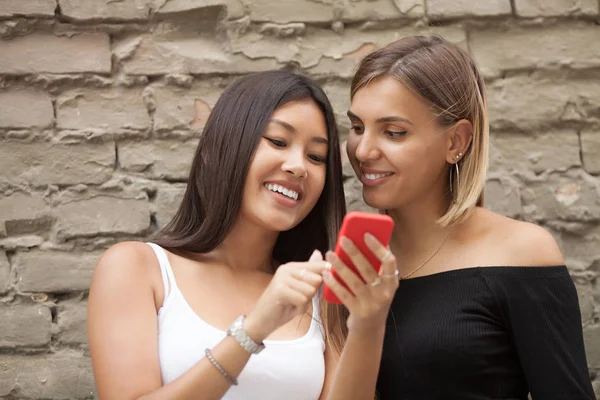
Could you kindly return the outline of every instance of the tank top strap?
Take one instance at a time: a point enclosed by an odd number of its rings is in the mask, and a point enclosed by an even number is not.
[[[164,288],[164,296],[163,305],[171,291],[177,287],[173,271],[168,258],[167,254],[164,249],[160,246],[154,243],[146,242],[153,250],[159,262]]]

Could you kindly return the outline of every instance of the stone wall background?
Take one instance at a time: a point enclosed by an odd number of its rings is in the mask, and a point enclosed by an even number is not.
[[[324,85],[334,104],[344,136],[347,132],[348,85],[356,61],[369,52],[397,38],[414,33],[438,33],[472,51],[487,79],[492,131],[492,160],[486,192],[488,207],[507,215],[539,223],[552,231],[567,258],[579,293],[590,371],[600,396],[600,0],[87,0],[0,0],[0,398],[55,399],[94,398],[94,387],[86,341],[86,293],[98,254],[117,240],[141,240],[172,216],[183,187],[194,148],[209,110],[225,86],[241,74],[272,68],[293,70],[309,74]],[[346,167],[348,202],[351,208],[362,208],[359,184]]]

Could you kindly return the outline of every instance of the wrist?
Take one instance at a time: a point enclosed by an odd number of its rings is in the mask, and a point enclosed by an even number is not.
[[[385,335],[386,321],[372,321],[374,320],[366,321],[355,321],[351,315],[347,322],[348,330],[348,335],[352,335],[357,337],[374,338],[382,337]]]
[[[264,329],[265,324],[257,321],[252,313],[245,318],[242,326],[244,330],[250,339],[257,343],[262,343],[266,338],[270,332],[265,332]]]

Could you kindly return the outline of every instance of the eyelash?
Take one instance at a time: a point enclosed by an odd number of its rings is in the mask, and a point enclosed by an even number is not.
[[[391,137],[389,138],[395,139],[406,134],[408,132],[404,131],[385,131],[386,136]]]
[[[385,135],[393,139],[395,139],[406,134],[408,132],[404,131],[386,131],[388,130],[384,131]],[[351,130],[358,134],[362,133],[362,129],[364,129],[360,126],[355,125],[351,125]]]
[[[286,142],[276,139],[269,138],[265,138],[275,146],[281,148],[286,146]],[[322,164],[326,163],[326,159],[320,156],[311,154],[308,157],[313,161]]]

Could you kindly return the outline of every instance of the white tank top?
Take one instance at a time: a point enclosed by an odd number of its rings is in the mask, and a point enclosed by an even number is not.
[[[303,337],[291,340],[264,340],[265,348],[260,354],[252,356],[238,378],[238,385],[230,388],[222,399],[227,400],[315,400],[319,398],[323,386],[325,373],[324,358],[325,345],[322,325],[319,316],[318,297],[313,298],[313,314],[309,330]],[[205,349],[214,347],[227,336],[225,332],[207,323],[195,313],[182,294],[177,285],[166,252],[159,246],[149,242],[159,261],[165,292],[164,301],[158,313],[158,354],[163,386],[179,377],[203,358]]]

